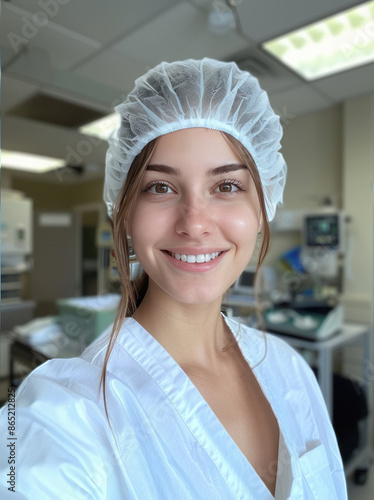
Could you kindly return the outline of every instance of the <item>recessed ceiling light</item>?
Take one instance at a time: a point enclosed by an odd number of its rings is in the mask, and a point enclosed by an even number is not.
[[[102,118],[89,123],[79,128],[79,132],[88,135],[94,136],[104,140],[108,139],[112,132],[118,128],[120,124],[120,115],[117,113],[113,113]]]
[[[11,169],[20,170],[36,173],[42,173],[62,167],[65,165],[65,160],[49,157],[6,150],[1,150],[1,163],[3,167]]]
[[[374,1],[370,1],[340,13],[263,43],[262,47],[283,63],[308,81],[327,76],[349,69],[369,63],[374,61]]]

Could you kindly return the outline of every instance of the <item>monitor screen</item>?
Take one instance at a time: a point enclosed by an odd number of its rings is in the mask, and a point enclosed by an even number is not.
[[[250,268],[246,268],[239,277],[235,283],[234,288],[234,292],[238,293],[249,294],[254,294],[255,287],[256,267],[252,267]]]
[[[329,215],[325,215],[307,216],[305,219],[305,244],[310,247],[321,246],[338,247],[340,243],[339,238],[339,216],[336,214]]]

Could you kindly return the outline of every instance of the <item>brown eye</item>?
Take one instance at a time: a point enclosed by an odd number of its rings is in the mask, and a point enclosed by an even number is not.
[[[158,194],[167,194],[172,192],[171,188],[168,185],[159,183],[157,184],[153,184],[148,190],[153,193]]]
[[[243,190],[238,186],[236,181],[225,181],[216,187],[215,192],[224,193],[232,193]]]
[[[231,192],[232,190],[232,186],[233,188],[232,184],[225,183],[227,184],[221,184],[219,187],[219,191],[222,192]]]
[[[161,194],[167,193],[168,189],[168,186],[161,184],[157,184],[155,187],[155,192]]]

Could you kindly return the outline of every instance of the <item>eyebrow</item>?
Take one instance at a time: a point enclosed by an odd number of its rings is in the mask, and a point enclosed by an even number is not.
[[[234,163],[232,164],[228,164],[213,168],[208,171],[208,176],[212,176],[217,175],[228,173],[239,170],[248,170],[247,166],[243,164],[239,163]]]
[[[209,176],[213,176],[228,173],[239,170],[244,170],[242,169],[248,170],[248,167],[246,165],[239,163],[232,163],[209,169],[207,175]],[[181,173],[180,169],[176,168],[163,164],[149,164],[146,170],[149,171],[153,171],[167,174],[172,175],[180,175]]]
[[[148,171],[152,171],[159,172],[172,175],[180,175],[181,173],[180,169],[178,169],[162,164],[151,164],[147,166],[146,170]]]

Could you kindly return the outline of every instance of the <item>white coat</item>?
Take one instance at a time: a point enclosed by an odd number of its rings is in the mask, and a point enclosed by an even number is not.
[[[186,374],[157,341],[132,318],[127,318],[124,323],[109,361],[106,394],[111,428],[108,423],[98,385],[108,337],[107,332],[86,349],[80,358],[51,360],[34,370],[22,384],[16,394],[16,493],[10,492],[7,483],[9,468],[6,446],[8,434],[6,405],[0,412],[0,498],[43,500],[115,499],[164,500],[272,500],[273,496],[234,442]],[[309,500],[347,500],[344,471],[334,432],[318,385],[313,373],[301,356],[276,336],[264,334],[226,318],[245,358],[251,367],[278,421],[281,433],[280,437],[276,499]]]

